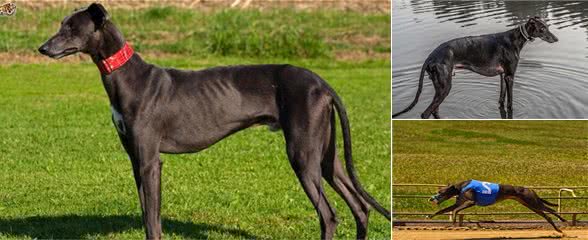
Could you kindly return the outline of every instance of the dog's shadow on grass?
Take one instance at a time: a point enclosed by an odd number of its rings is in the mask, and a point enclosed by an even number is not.
[[[18,218],[0,218],[0,235],[46,239],[77,239],[86,238],[97,235],[106,236],[112,234],[121,233],[130,230],[142,230],[142,219],[138,216],[126,215],[104,216],[92,215],[88,216],[68,215],[63,216],[45,216]],[[163,229],[164,234],[169,235],[173,234],[185,237],[191,239],[208,239],[208,232],[217,232],[223,235],[228,235],[243,239],[256,239],[257,237],[250,234],[245,231],[234,228],[229,228],[219,225],[202,224],[166,219],[162,219]]]

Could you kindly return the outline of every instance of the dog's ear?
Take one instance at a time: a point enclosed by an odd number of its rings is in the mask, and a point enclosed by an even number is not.
[[[91,17],[96,27],[96,30],[102,28],[103,26],[109,18],[109,15],[105,8],[100,4],[98,3],[92,3],[87,9],[87,10]]]

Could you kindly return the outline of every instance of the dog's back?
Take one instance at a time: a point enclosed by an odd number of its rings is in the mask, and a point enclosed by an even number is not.
[[[443,43],[433,50],[425,61],[426,64],[439,63],[451,65],[477,66],[480,67],[498,65],[498,60],[501,58],[500,49],[510,45],[502,35],[504,33],[498,33],[494,34],[489,34],[478,36],[470,36],[453,39]]]

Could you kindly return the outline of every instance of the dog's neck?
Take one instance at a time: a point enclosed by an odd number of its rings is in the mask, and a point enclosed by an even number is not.
[[[89,52],[92,57],[93,61],[98,64],[101,61],[111,56],[121,49],[124,45],[125,41],[123,36],[121,32],[116,28],[112,22],[107,21],[101,30],[97,41],[94,47],[94,49]]]
[[[520,52],[527,42],[532,41],[532,37],[528,34],[527,24],[523,24],[507,32],[510,39],[513,45],[519,53],[521,53]]]
[[[123,89],[132,89],[139,91],[141,85],[130,81],[136,79],[132,75],[138,73],[135,71],[131,71],[131,69],[148,69],[139,67],[136,65],[147,65],[136,52],[134,53],[126,63],[110,73],[101,72],[103,84],[112,105],[120,109],[119,104],[121,100],[118,93]],[[122,34],[112,22],[108,21],[103,27],[95,47],[89,54],[91,55],[93,61],[97,66],[99,70],[102,66],[102,61],[118,52],[125,45],[125,40]]]

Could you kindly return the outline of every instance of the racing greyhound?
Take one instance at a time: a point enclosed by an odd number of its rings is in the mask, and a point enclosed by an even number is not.
[[[433,196],[428,200],[436,204],[439,204],[457,195],[456,203],[453,205],[438,211],[432,215],[428,216],[429,218],[452,211],[453,222],[455,225],[457,213],[475,205],[484,206],[488,206],[507,199],[512,199],[517,201],[539,215],[546,219],[557,232],[562,232],[545,213],[546,212],[553,214],[563,222],[567,222],[555,210],[546,206],[559,206],[543,199],[538,196],[535,191],[524,187],[502,184],[498,184],[473,180],[468,180],[441,188],[436,195]]]
[[[370,205],[390,221],[390,212],[365,191],[359,181],[353,165],[349,122],[343,104],[333,89],[318,75],[306,69],[289,65],[258,65],[217,67],[196,71],[188,71],[159,67],[145,62],[124,39],[122,34],[109,18],[109,14],[101,4],[93,3],[89,7],[76,11],[62,21],[59,31],[38,49],[40,53],[56,59],[79,52],[89,54],[101,73],[101,79],[110,101],[113,118],[120,139],[131,161],[142,210],[147,239],[159,239],[162,235],[160,215],[161,196],[160,181],[162,164],[159,153],[193,153],[203,150],[233,133],[256,124],[263,124],[282,129],[285,137],[287,153],[291,165],[303,188],[317,212],[320,222],[322,239],[332,239],[337,223],[335,212],[326,197],[321,181],[323,177],[346,202],[352,212],[356,222],[358,240],[367,237],[368,213]],[[335,122],[336,112],[340,117],[347,175],[336,153]]]
[[[426,59],[421,70],[417,92],[413,102],[405,109],[393,115],[395,117],[407,112],[415,106],[422,91],[424,74],[426,72],[433,83],[435,90],[434,99],[425,111],[421,114],[421,118],[428,119],[431,114],[439,120],[439,106],[448,95],[452,85],[452,77],[456,69],[467,69],[484,76],[491,77],[501,75],[499,106],[502,118],[512,118],[512,93],[515,74],[520,57],[520,51],[527,42],[539,38],[550,43],[558,42],[558,38],[550,32],[546,23],[538,17],[532,17],[524,24],[505,32],[476,36],[471,36],[454,39],[439,45]],[[508,114],[504,109],[505,94],[508,98],[507,107]]]

